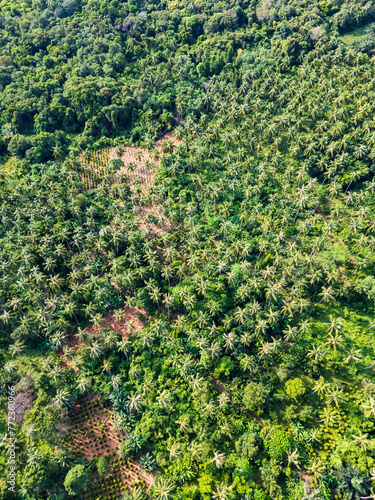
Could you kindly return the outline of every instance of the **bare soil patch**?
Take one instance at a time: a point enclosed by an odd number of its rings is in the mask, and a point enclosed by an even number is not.
[[[102,319],[100,327],[91,326],[87,330],[89,334],[97,335],[102,328],[110,327],[125,338],[129,335],[137,332],[143,328],[144,324],[138,315],[140,315],[146,318],[152,317],[143,309],[136,307],[132,308],[125,306],[117,310],[121,313],[121,321],[113,313],[109,314]]]
[[[125,436],[123,432],[115,428],[114,415],[110,408],[105,407],[98,396],[84,395],[77,400],[75,411],[71,418],[71,433],[63,439],[65,445],[76,458],[81,457],[89,460],[93,458],[105,457],[110,467],[110,472],[104,476],[94,475],[86,492],[79,497],[85,500],[93,500],[99,498],[120,498],[125,491],[139,486],[147,489],[154,483],[154,475],[141,472],[140,465],[136,461],[120,458],[120,445]]]
[[[176,139],[170,131],[156,142],[154,148],[150,150],[138,147],[127,147],[121,148],[123,153],[119,156],[119,148],[109,148],[109,158],[116,158],[120,157],[124,163],[124,167],[120,170],[126,173],[129,180],[130,187],[133,192],[137,192],[145,194],[153,184],[154,175],[155,169],[160,165],[160,158],[164,152],[170,151],[183,142]],[[115,174],[115,182],[117,182],[118,174]]]
[[[115,184],[120,183],[120,177],[119,173],[124,172],[129,180],[129,184],[132,191],[145,194],[153,184],[154,172],[156,168],[159,164],[161,155],[170,151],[183,142],[178,140],[174,137],[172,132],[169,132],[156,142],[154,147],[150,150],[143,148],[132,146],[118,148],[116,147],[106,147],[96,150],[90,150],[82,152],[80,156],[81,167],[80,176],[86,191],[90,190],[99,186],[104,176],[109,175],[108,163],[110,159],[117,158],[121,158],[125,166],[112,176]]]
[[[145,149],[137,147],[125,147],[121,156],[120,157],[124,163],[124,167],[120,169],[120,172],[125,172],[129,180],[129,186],[133,192],[139,192],[145,194],[149,188],[153,183],[154,171],[159,162],[159,158],[151,152]],[[117,148],[109,148],[109,158],[117,158],[119,157]],[[114,177],[115,182],[118,182],[119,176],[117,172]]]
[[[64,369],[68,367],[72,368],[74,371],[78,371],[78,368],[74,362],[75,361],[67,358],[69,357],[65,354],[71,350],[75,353],[79,348],[85,346],[84,342],[80,341],[76,335],[72,333],[68,340],[67,346],[63,349],[59,349],[56,353],[60,361],[60,368]]]
[[[182,144],[184,142],[182,141],[177,139],[173,134],[173,132],[167,132],[167,133],[163,135],[163,137],[156,142],[156,147],[162,149],[169,146],[171,144],[167,144],[170,143],[175,147]]]
[[[86,328],[87,334],[95,336],[99,334],[100,330],[109,327],[125,338],[132,334],[141,330],[145,324],[138,316],[142,316],[146,319],[151,319],[152,317],[143,309],[136,307],[132,307],[125,306],[118,309],[121,315],[121,320],[115,314],[111,313],[103,318],[99,327],[90,326]],[[74,371],[78,371],[79,368],[75,365],[74,360],[68,359],[65,353],[71,349],[74,354],[80,347],[84,347],[85,343],[79,340],[76,334],[72,334],[68,340],[67,346],[63,349],[59,349],[56,354],[60,359],[60,368],[64,369],[68,367],[72,368]]]

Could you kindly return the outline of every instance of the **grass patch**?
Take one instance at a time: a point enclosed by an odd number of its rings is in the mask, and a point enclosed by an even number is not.
[[[342,42],[346,45],[350,46],[354,44],[354,43],[363,39],[367,36],[369,24],[365,24],[367,25],[362,26],[344,34],[339,37]]]
[[[19,164],[19,159],[13,156],[6,155],[0,158],[0,175],[2,174],[7,176],[11,176],[17,169]]]

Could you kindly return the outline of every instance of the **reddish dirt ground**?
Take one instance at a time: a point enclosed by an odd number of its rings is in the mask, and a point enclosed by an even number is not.
[[[119,309],[123,315],[121,321],[117,320],[114,314],[109,314],[102,319],[100,327],[89,326],[86,330],[89,335],[96,335],[103,329],[109,326],[124,338],[131,334],[135,333],[143,328],[144,324],[140,319],[138,315],[140,315],[146,318],[152,318],[146,311],[137,307],[133,308],[126,306]],[[64,359],[64,350],[60,349],[57,353],[57,355],[60,359],[60,367],[63,368],[71,367],[75,371],[79,370],[73,361],[68,359]],[[74,352],[85,345],[84,343],[79,341],[75,333],[69,337],[67,347],[74,350]]]
[[[115,428],[112,411],[108,408],[104,407],[99,397],[86,394],[78,399],[73,416],[71,418],[71,431],[65,439],[65,444],[75,456],[85,458],[89,460],[93,458],[105,457],[111,470],[104,476],[99,476],[96,472],[87,490],[80,498],[87,500],[93,500],[99,498],[99,494],[103,498],[113,497],[120,498],[125,491],[142,485],[147,490],[155,482],[152,474],[142,472],[138,463],[132,460],[120,458],[120,445],[125,436],[124,432]]]
[[[137,307],[133,308],[127,306],[118,309],[122,314],[122,320],[120,321],[117,320],[114,314],[109,314],[104,317],[99,328],[92,326],[88,328],[88,333],[93,334],[98,334],[100,330],[109,326],[110,327],[125,338],[130,334],[135,333],[143,328],[144,324],[138,317],[139,314],[146,318],[150,318],[146,311]]]
[[[155,143],[154,148],[150,150],[134,146],[122,147],[122,154],[117,147],[106,147],[101,149],[88,151],[80,153],[80,158],[83,169],[81,176],[85,188],[88,192],[100,184],[100,178],[108,173],[107,168],[109,159],[118,158],[120,154],[125,166],[121,171],[125,172],[129,180],[130,187],[132,191],[146,194],[150,186],[153,186],[154,171],[160,162],[160,158],[163,152],[183,143],[174,137],[172,132],[168,132],[160,139]],[[114,182],[118,183],[118,175],[114,174]]]
[[[172,144],[174,147],[182,143],[182,141],[178,141],[170,131],[155,143],[155,148],[151,151],[144,148],[136,147],[122,147],[123,152],[121,156],[125,166],[122,170],[126,173],[129,179],[132,191],[137,191],[137,181],[138,181],[140,191],[144,194],[148,191],[149,187],[153,185],[154,171],[156,167],[160,164],[160,158],[166,146]],[[118,148],[109,148],[109,158],[114,158],[118,157]]]

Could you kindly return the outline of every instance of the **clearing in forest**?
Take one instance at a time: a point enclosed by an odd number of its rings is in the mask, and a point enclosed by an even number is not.
[[[145,194],[153,183],[154,171],[159,164],[161,155],[165,152],[171,151],[176,146],[182,143],[168,133],[163,138],[156,142],[154,148],[148,149],[133,146],[123,147],[107,147],[95,150],[85,151],[81,156],[81,165],[82,163],[81,177],[85,190],[95,189],[101,182],[104,176],[110,175],[109,163],[109,159],[120,158],[123,162],[125,166],[113,174],[113,180],[115,184],[120,183],[121,173],[125,173],[129,181],[129,185],[132,191],[141,194]]]
[[[104,329],[109,327],[124,338],[141,330],[144,325],[142,318],[149,319],[152,317],[144,310],[136,307],[123,306],[114,312],[107,315],[100,321],[100,326],[89,325],[84,331],[87,333],[87,337],[96,336]],[[57,355],[60,359],[60,367],[63,368],[70,367],[75,371],[79,370],[78,366],[74,363],[74,358],[71,358],[71,353],[76,351],[80,348],[85,346],[85,341],[79,338],[78,334],[72,334],[68,340],[67,347],[58,351]]]
[[[98,334],[100,330],[109,327],[125,338],[130,334],[137,332],[143,328],[144,324],[140,317],[148,318],[149,316],[145,310],[137,307],[122,306],[124,307],[117,309],[115,313],[110,313],[101,320],[100,327],[91,326],[87,329],[88,333],[94,335]]]
[[[116,158],[121,158],[125,166],[113,176],[116,183],[118,182],[119,174],[120,172],[124,172],[129,180],[129,186],[132,191],[138,194],[145,194],[149,188],[153,184],[154,170],[159,163],[159,155],[160,153],[158,149],[151,151],[137,147],[127,147],[123,148],[109,148],[109,159]]]
[[[107,474],[100,476],[96,473],[84,494],[79,497],[85,500],[93,500],[99,498],[120,498],[125,491],[129,491],[137,487],[144,487],[148,489],[153,483],[154,479],[152,475],[142,472],[138,463],[132,460],[120,458],[120,445],[124,437],[124,433],[116,428],[114,413],[103,405],[99,397],[84,395],[77,400],[74,413],[71,418],[72,429],[69,435],[64,438],[64,444],[76,458],[88,459],[105,457],[110,470]]]
[[[138,196],[147,195],[153,185],[155,171],[159,165],[162,154],[166,152],[171,152],[174,148],[182,143],[169,133],[157,142],[152,150],[133,146],[125,147],[114,147],[84,152],[81,157],[81,177],[85,190],[90,190],[98,187],[105,176],[113,175],[113,184],[120,184],[122,175],[125,175],[128,180],[131,191]],[[157,204],[145,205],[141,204],[134,207],[134,215],[140,229],[150,231],[158,235],[162,234],[171,227],[169,220],[165,217],[164,208]],[[110,173],[109,160],[120,157],[124,165],[114,173]]]
[[[368,36],[369,35],[372,24],[367,24],[365,25],[357,28],[344,34],[339,37],[342,42],[346,45],[351,46],[355,43],[360,43],[364,41],[367,35]]]

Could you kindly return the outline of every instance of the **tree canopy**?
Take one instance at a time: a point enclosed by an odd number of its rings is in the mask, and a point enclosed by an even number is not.
[[[164,1],[26,0],[0,3],[0,127],[0,295],[1,429],[8,434],[6,415],[11,391],[17,418],[16,498],[25,499],[108,496],[111,486],[126,499],[235,500],[373,498],[375,458],[374,302],[375,292],[375,106],[374,91],[375,7],[372,2],[316,1]],[[121,437],[121,443],[109,452],[100,438],[95,455],[72,445],[78,432],[86,432],[90,443],[95,423],[87,408],[80,426],[72,421],[82,398],[98,396],[108,413],[98,413],[103,436],[109,424]],[[126,492],[118,484],[112,453],[119,461],[153,474],[150,484],[133,481]],[[0,465],[7,472],[8,448],[3,440]],[[14,498],[3,480],[0,484],[2,499]]]

